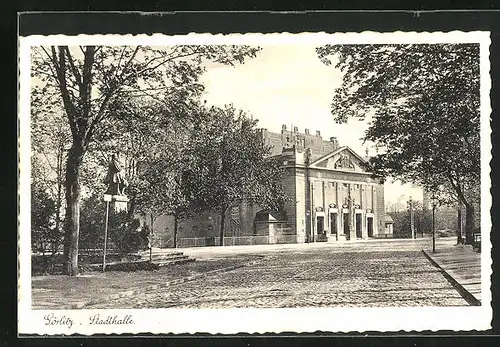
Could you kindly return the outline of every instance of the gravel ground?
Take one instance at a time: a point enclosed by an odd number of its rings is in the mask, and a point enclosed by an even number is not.
[[[400,306],[466,306],[467,303],[432,264],[418,250],[383,251],[371,252],[367,251],[357,252],[353,249],[342,252],[332,248],[324,248],[306,251],[284,251],[267,254],[265,260],[253,265],[154,291],[146,292],[137,296],[118,299],[87,307],[94,308],[234,308],[246,307],[267,308],[294,307],[377,307]]]
[[[75,303],[130,290],[141,289],[151,285],[160,284],[185,277],[206,273],[215,270],[243,264],[261,258],[257,255],[244,255],[236,255],[226,258],[221,257],[201,259],[191,263],[163,267],[155,271],[138,271],[132,272],[110,271],[104,274],[100,272],[87,272],[77,277],[59,276],[32,276],[32,309],[69,309]],[[129,298],[132,303],[136,298]]]

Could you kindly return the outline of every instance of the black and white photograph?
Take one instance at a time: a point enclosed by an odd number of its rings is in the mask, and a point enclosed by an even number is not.
[[[339,33],[153,36],[45,36],[21,38],[20,45],[20,105],[19,332],[48,334],[241,332],[324,331],[473,330],[489,329],[491,319],[490,260],[490,116],[489,37],[487,32],[419,33]]]

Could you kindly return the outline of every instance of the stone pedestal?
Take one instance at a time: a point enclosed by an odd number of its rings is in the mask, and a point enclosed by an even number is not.
[[[128,202],[129,200],[127,196],[121,195],[114,195],[104,194],[104,201],[111,202],[114,212],[117,213],[123,211],[128,211]]]

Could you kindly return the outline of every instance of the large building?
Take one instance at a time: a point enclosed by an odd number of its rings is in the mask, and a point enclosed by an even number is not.
[[[230,244],[297,242],[296,243],[364,239],[380,237],[391,237],[385,227],[384,186],[382,181],[366,169],[366,160],[348,147],[340,146],[336,138],[323,140],[319,130],[313,135],[307,129],[301,134],[296,127],[288,130],[283,124],[280,134],[261,129],[261,135],[272,149],[271,155],[280,157],[287,172],[283,183],[290,201],[285,206],[284,217],[279,217],[271,212],[262,210],[258,205],[248,201],[242,201],[231,208],[226,219],[225,234]],[[178,246],[188,246],[217,244],[221,217],[207,212],[180,223],[178,233]],[[173,219],[168,216],[162,216],[155,221],[153,228],[157,246],[171,246],[172,242]],[[248,236],[255,237],[249,240]]]

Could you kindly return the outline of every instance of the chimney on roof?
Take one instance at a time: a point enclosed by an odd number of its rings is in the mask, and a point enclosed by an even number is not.
[[[282,130],[287,130],[287,128],[286,124],[283,124],[282,126]]]
[[[334,150],[338,149],[339,145],[337,137],[330,137],[330,142],[331,142],[333,146],[333,150]]]
[[[321,134],[319,130],[316,130],[316,136],[321,136]]]
[[[308,128],[305,128],[305,134],[308,135],[310,134],[310,132]]]
[[[293,131],[294,133],[298,133],[298,128],[296,125],[294,128],[293,126]]]

